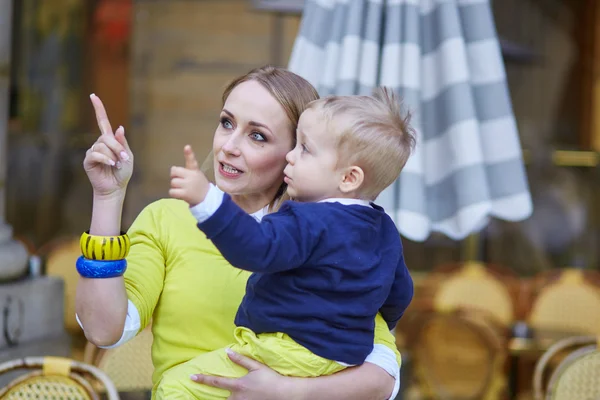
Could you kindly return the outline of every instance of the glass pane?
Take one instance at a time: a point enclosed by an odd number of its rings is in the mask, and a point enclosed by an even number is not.
[[[424,243],[411,241],[405,238],[402,239],[406,263],[411,272],[425,272],[430,271],[436,266],[443,264],[460,261],[463,242],[454,241],[441,234],[437,233],[433,235]]]
[[[551,147],[568,148],[580,148],[582,144],[581,133],[582,102],[583,98],[581,76],[582,61],[580,44],[586,28],[581,21],[585,3],[566,0],[540,0],[536,1],[504,0],[493,2],[493,10],[499,36],[503,39],[526,48],[534,55],[534,62],[506,62],[506,69],[511,95],[523,146],[536,151],[549,151]]]
[[[493,221],[484,234],[487,260],[494,263],[504,264],[516,270],[521,275],[532,275],[552,268],[571,267],[598,269],[599,256],[598,252],[600,217],[598,209],[600,189],[599,178],[597,169],[583,168],[564,168],[547,165],[535,167],[531,166],[528,171],[534,202],[534,214],[526,221],[515,223]]]

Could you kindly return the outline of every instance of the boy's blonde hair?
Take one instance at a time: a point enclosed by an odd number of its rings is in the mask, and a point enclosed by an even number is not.
[[[328,131],[333,132],[337,135],[338,165],[355,165],[361,168],[365,174],[363,184],[359,190],[361,198],[373,200],[386,188],[396,180],[407,161],[416,143],[415,133],[409,124],[411,115],[407,111],[403,116],[402,108],[393,91],[383,87],[374,89],[372,96],[332,96],[313,101],[308,108],[322,112]]]

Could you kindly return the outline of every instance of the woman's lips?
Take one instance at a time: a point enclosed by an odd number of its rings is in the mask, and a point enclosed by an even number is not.
[[[220,162],[219,165],[219,173],[223,176],[227,178],[237,178],[243,174],[243,172],[232,166],[231,165]]]

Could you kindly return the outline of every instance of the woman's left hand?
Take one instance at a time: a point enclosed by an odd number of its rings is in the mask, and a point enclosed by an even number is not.
[[[290,393],[285,393],[284,387],[286,380],[291,379],[282,376],[268,367],[252,359],[231,351],[229,351],[227,356],[235,363],[247,369],[248,374],[240,378],[230,378],[198,374],[191,377],[195,382],[232,391],[229,400],[277,400],[291,398]]]

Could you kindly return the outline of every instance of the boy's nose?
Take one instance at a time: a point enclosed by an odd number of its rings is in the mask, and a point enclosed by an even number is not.
[[[293,164],[293,156],[294,150],[292,150],[286,154],[286,160],[289,164]]]

